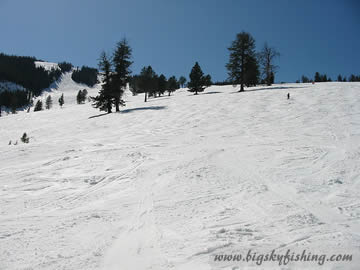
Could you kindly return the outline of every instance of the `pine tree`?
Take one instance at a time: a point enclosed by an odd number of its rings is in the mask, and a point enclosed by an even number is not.
[[[304,75],[303,75],[301,79],[302,83],[308,83],[310,81],[309,78]]]
[[[327,82],[328,80],[327,75],[325,74],[321,76],[321,81],[323,82]]]
[[[158,82],[157,76],[155,72],[150,65],[147,67],[143,67],[139,76],[139,82],[138,86],[141,91],[145,93],[145,97],[144,101],[147,102],[147,97],[152,95],[155,93],[157,86],[157,80]]]
[[[82,102],[82,92],[83,91],[79,90],[76,97],[77,104],[81,104]]]
[[[237,34],[236,40],[232,42],[232,45],[227,49],[230,51],[230,55],[229,62],[226,66],[228,70],[229,79],[235,84],[240,84],[240,92],[244,90],[244,85],[256,85],[258,82],[259,70],[255,50],[255,40],[250,34],[245,32],[240,32],[242,33]]]
[[[133,63],[131,60],[132,54],[132,50],[129,45],[125,38],[119,42],[114,53],[113,58],[114,69],[115,73],[113,75],[113,91],[112,95],[114,96],[115,102],[116,112],[120,111],[119,106],[124,106],[125,104],[124,100],[121,99],[125,90],[126,86],[130,79],[131,72],[130,67]]]
[[[209,74],[203,77],[203,85],[207,87],[211,86],[212,84],[212,80],[210,75]]]
[[[180,86],[183,88],[185,85],[187,80],[184,76],[180,76],[179,81]]]
[[[35,106],[34,111],[34,112],[43,110],[43,104],[41,100],[38,100]]]
[[[61,108],[64,104],[64,94],[62,94],[58,101]]]
[[[353,74],[351,74],[349,78],[349,82],[355,82],[356,80],[356,76]]]
[[[78,104],[82,104],[85,103],[88,92],[86,89],[82,89],[84,90],[79,90],[76,98]]]
[[[211,81],[211,77],[208,77],[209,75],[204,76],[204,75],[198,62],[196,62],[191,71],[190,76],[189,74],[190,80],[188,84],[189,90],[187,91],[193,92],[196,96],[198,93],[199,92],[203,92],[205,88],[209,86],[207,80],[210,78],[210,82]]]
[[[46,109],[51,109],[52,105],[53,104],[51,95],[49,95],[46,99],[45,105],[46,103]]]
[[[163,95],[165,93],[167,86],[168,82],[166,78],[162,73],[158,78],[158,92],[159,96]]]
[[[339,74],[337,78],[338,83],[339,82],[342,82],[343,80],[341,75]]]
[[[263,48],[259,55],[260,62],[262,67],[262,72],[266,83],[269,87],[274,81],[274,74],[277,68],[277,66],[273,63],[276,57],[280,56],[280,55],[276,49],[268,46],[266,42]]]
[[[320,73],[318,72],[316,72],[314,77],[314,81],[317,82],[321,82],[322,79]]]
[[[179,83],[177,81],[175,76],[171,76],[168,80],[167,87],[168,95],[170,96],[172,92],[173,92],[177,89],[179,88]]]
[[[90,97],[94,103],[92,104],[95,108],[99,108],[102,111],[106,111],[111,114],[112,110],[113,98],[112,93],[113,93],[112,89],[111,78],[111,64],[105,52],[102,52],[101,57],[100,55],[99,66],[100,70],[104,73],[103,75],[102,84],[102,88],[99,92],[98,96],[94,97]]]

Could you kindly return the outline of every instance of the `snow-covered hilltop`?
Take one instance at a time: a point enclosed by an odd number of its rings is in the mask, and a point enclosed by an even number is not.
[[[43,67],[44,69],[49,71],[53,69],[59,69],[59,67],[58,63],[47,62],[43,61],[35,61],[35,66],[38,67]]]
[[[66,72],[57,89],[51,91],[55,101],[53,109],[39,112],[21,113],[0,118],[0,269],[165,269],[226,269],[231,262],[212,262],[217,254],[245,253],[250,249],[260,252],[275,250],[279,253],[307,250],[312,253],[325,254],[353,254],[354,259],[359,257],[360,234],[360,83],[285,84],[268,87],[253,87],[241,94],[231,86],[212,86],[196,97],[182,88],[171,97],[165,96],[143,103],[143,95],[126,97],[127,104],[120,113],[102,114],[88,104],[75,105],[76,92],[86,87],[74,84]],[[55,98],[63,92],[66,104],[60,109]],[[20,138],[25,131],[30,137],[30,144],[20,143]],[[356,269],[354,265],[344,261],[337,269]],[[336,264],[332,262],[324,262],[325,269],[334,269]],[[99,88],[95,85],[88,94],[93,95]],[[309,263],[306,267],[318,267],[318,263]],[[19,145],[7,145],[11,141],[19,141]],[[301,265],[294,262],[292,269]]]

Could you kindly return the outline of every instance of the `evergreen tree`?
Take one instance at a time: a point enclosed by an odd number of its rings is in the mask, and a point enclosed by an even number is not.
[[[85,88],[84,90],[83,88],[82,93],[83,102],[85,102],[88,94],[88,92]]]
[[[116,112],[120,111],[119,106],[124,106],[125,102],[121,99],[126,88],[126,86],[129,81],[131,72],[130,67],[133,63],[131,60],[132,54],[132,50],[129,45],[125,38],[118,43],[113,56],[114,71],[113,78],[113,91],[112,95],[114,96],[114,101],[116,109]]]
[[[144,101],[147,102],[147,97],[153,95],[154,95],[155,92],[157,87],[157,76],[155,72],[150,65],[147,67],[143,67],[139,76],[139,89],[143,92],[145,93],[145,97]]]
[[[142,90],[141,90],[139,86],[140,82],[140,77],[139,75],[135,75],[130,77],[129,86],[130,84],[130,89],[133,95],[135,95],[139,93],[141,93]]]
[[[207,87],[211,86],[212,84],[212,80],[210,75],[209,74],[203,77],[203,85]]]
[[[316,72],[314,77],[314,81],[317,82],[321,82],[321,76],[319,72]]]
[[[276,57],[280,56],[280,55],[276,49],[269,47],[266,42],[263,48],[259,55],[260,62],[262,67],[262,72],[266,83],[269,87],[274,81],[274,74],[277,68],[277,66],[275,66],[273,62],[274,62]]]
[[[76,97],[77,104],[82,104],[82,92],[83,91],[79,90]]]
[[[81,104],[85,103],[88,92],[86,89],[82,89],[84,90],[79,90],[76,98],[77,99],[77,103],[80,104]]]
[[[193,92],[196,96],[198,93],[199,92],[203,92],[206,87],[208,87],[208,85],[205,85],[209,82],[207,81],[206,80],[210,78],[211,81],[211,77],[207,77],[210,75],[204,76],[204,75],[198,62],[196,62],[191,71],[190,76],[189,74],[190,80],[188,84],[189,90],[187,91]]]
[[[356,76],[353,74],[351,74],[349,78],[349,82],[355,82],[356,80]]]
[[[51,109],[52,105],[53,104],[51,95],[49,95],[46,99],[45,105],[46,103],[46,109]]]
[[[179,83],[182,88],[185,86],[187,79],[183,76],[182,75],[179,79]]]
[[[226,66],[228,70],[229,79],[235,84],[240,84],[240,92],[244,90],[244,85],[253,85],[258,83],[259,70],[255,50],[255,40],[250,34],[245,32],[240,32],[242,33],[237,34],[236,39],[228,49],[230,51],[230,55],[229,62]]]
[[[303,75],[301,79],[302,83],[306,83],[310,82],[309,78],[304,75]]]
[[[61,108],[64,104],[64,94],[62,94],[58,101]]]
[[[168,81],[167,81],[166,77],[162,74],[161,74],[158,79],[158,92],[159,96],[163,95],[165,93],[167,86]]]
[[[35,106],[34,111],[34,112],[43,110],[43,104],[41,100],[38,100]]]
[[[168,95],[170,96],[172,92],[173,92],[177,89],[179,88],[179,83],[177,81],[175,76],[171,76],[168,80],[167,87]]]
[[[102,52],[101,57],[100,55],[99,67],[103,74],[102,84],[102,88],[99,92],[98,96],[94,97],[91,97],[94,103],[92,104],[95,108],[99,108],[102,111],[106,111],[111,114],[112,110],[113,98],[112,94],[113,92],[111,86],[112,88],[111,77],[111,64],[105,52]]]
[[[338,83],[339,82],[342,82],[343,80],[341,75],[339,74],[337,78]]]

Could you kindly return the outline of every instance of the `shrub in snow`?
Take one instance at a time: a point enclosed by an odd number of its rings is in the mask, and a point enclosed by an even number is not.
[[[34,112],[43,110],[43,104],[41,100],[38,100],[35,106],[34,111]]]
[[[21,138],[21,141],[24,143],[29,143],[29,138],[26,133],[26,131]]]
[[[85,88],[84,90],[79,90],[79,91],[76,98],[77,99],[77,103],[80,104],[86,103],[85,102],[88,92]]]
[[[52,103],[53,104],[51,95],[49,95],[46,100],[46,109],[50,109],[52,107]]]
[[[64,94],[62,94],[58,101],[61,108],[64,104]]]

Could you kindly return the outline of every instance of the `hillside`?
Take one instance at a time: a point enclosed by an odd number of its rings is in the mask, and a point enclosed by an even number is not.
[[[87,104],[75,105],[75,97],[78,90],[87,88],[91,96],[97,92],[98,85],[91,89],[73,84],[69,73],[65,73],[57,89],[50,90],[54,100],[54,108],[46,111],[15,114],[0,118],[0,269],[158,269],[224,269],[233,262],[213,262],[215,254],[245,253],[250,249],[260,252],[276,251],[283,254],[289,249],[300,253],[303,249],[320,254],[358,254],[360,242],[360,83],[285,84],[268,87],[254,87],[240,94],[231,86],[212,86],[197,97],[182,89],[170,97],[166,96],[143,103],[143,95],[126,97],[127,102],[121,113],[104,114]],[[325,262],[326,269],[356,269],[356,264],[343,263],[341,267],[332,262]],[[9,141],[17,141],[25,131],[30,137],[30,144],[7,145]],[[56,99],[62,92],[65,96],[65,106],[61,110]],[[314,261],[305,267],[319,267]],[[290,100],[285,99],[287,92],[291,94]]]

